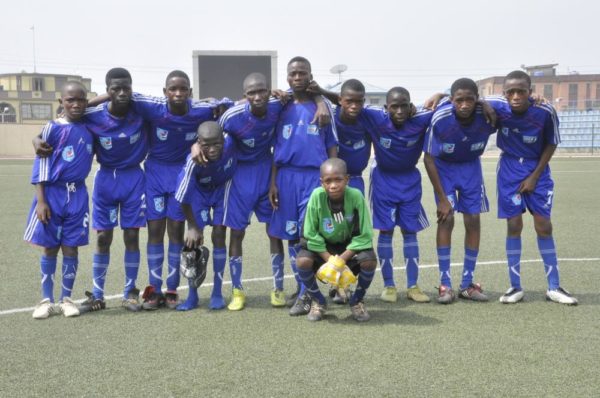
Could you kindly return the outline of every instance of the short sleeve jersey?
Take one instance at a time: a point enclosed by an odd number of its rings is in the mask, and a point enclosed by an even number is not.
[[[334,218],[329,205],[328,195],[323,187],[317,187],[311,194],[307,207],[303,230],[304,237],[307,241],[308,249],[315,252],[325,252],[327,243],[336,244],[349,242],[346,249],[355,251],[372,249],[372,240],[373,230],[365,198],[358,189],[347,187],[344,194],[343,215],[343,221],[339,222]]]
[[[184,115],[175,115],[169,112],[167,99],[165,98],[147,96],[135,93],[132,98],[135,111],[150,123],[149,146],[148,159],[156,160],[165,163],[180,164],[184,162],[191,147],[196,140],[198,127],[202,122],[215,120],[214,110],[220,103],[210,103],[187,100],[188,112]]]
[[[356,123],[352,124],[347,124],[341,121],[340,117],[341,107],[336,107],[334,114],[334,119],[336,126],[339,141],[338,148],[338,157],[345,161],[350,175],[361,175],[364,170],[367,166],[371,155],[371,137],[368,132],[369,124],[364,112],[361,112],[358,117]]]
[[[536,105],[530,99],[530,105],[526,112],[522,114],[513,113],[505,97],[493,97],[485,97],[485,100],[493,107],[497,114],[498,125],[497,146],[504,152],[515,157],[520,157],[534,159],[539,159],[546,145],[556,145],[560,144],[559,121],[556,112],[552,106],[547,104]]]
[[[383,170],[390,172],[402,172],[414,169],[422,153],[425,135],[427,129],[430,123],[433,113],[432,111],[424,109],[419,110],[414,116],[406,120],[402,126],[398,128],[394,125],[388,113],[381,108],[366,106],[363,111],[373,127],[369,130],[373,144],[377,166]]]
[[[437,108],[433,115],[431,123],[426,136],[425,151],[434,157],[447,161],[454,162],[468,162],[477,159],[484,151],[489,137],[496,129],[487,123],[480,106],[476,107],[473,120],[467,125],[463,124],[457,119],[455,109],[453,105],[450,103]]]
[[[131,109],[123,118],[113,116],[108,110],[108,101],[95,107],[87,108],[85,115],[85,121],[88,128],[94,135],[95,149],[98,161],[102,166],[117,169],[123,169],[137,166],[146,158],[148,147],[148,126],[141,116]]]
[[[239,162],[247,162],[252,163],[272,157],[272,148],[274,137],[275,128],[283,105],[279,100],[272,98],[267,105],[267,113],[262,117],[258,117],[252,114],[249,103],[245,103],[237,105],[227,110],[221,117],[219,122],[225,132],[233,138],[235,143]]]
[[[311,101],[300,103],[290,102],[284,107],[277,125],[274,149],[274,162],[279,167],[318,168],[328,157],[327,150],[338,144],[335,122],[325,127],[311,123],[317,108],[315,103]],[[330,120],[334,120],[332,113]]]
[[[214,162],[210,162],[205,166],[201,166],[195,163],[189,154],[179,180],[179,184],[175,196],[176,200],[182,203],[191,203],[194,193],[198,190],[203,190],[208,191],[224,184],[231,179],[236,168],[237,164],[237,160],[235,150],[235,146],[231,137],[226,135],[222,155],[220,159]]]
[[[93,158],[93,136],[84,123],[80,122],[70,123],[63,118],[47,123],[42,131],[42,139],[54,148],[52,154],[45,158],[35,157],[31,180],[31,184],[44,183],[63,183],[84,181],[90,171]]]

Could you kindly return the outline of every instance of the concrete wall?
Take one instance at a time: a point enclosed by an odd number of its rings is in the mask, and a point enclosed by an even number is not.
[[[31,142],[32,138],[40,133],[44,125],[44,124],[29,125],[17,124],[0,124],[0,157],[19,157],[32,158],[34,155],[33,148]]]

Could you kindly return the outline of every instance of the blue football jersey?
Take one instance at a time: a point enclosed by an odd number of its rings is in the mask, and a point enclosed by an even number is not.
[[[369,127],[369,122],[365,116],[365,112],[360,113],[355,124],[346,124],[341,121],[340,117],[341,107],[336,107],[334,114],[334,120],[336,127],[339,141],[338,148],[338,157],[346,162],[349,175],[361,175],[364,170],[367,166],[371,155],[371,138],[368,131]]]
[[[210,162],[205,166],[201,166],[197,164],[192,160],[191,155],[188,155],[185,165],[179,176],[177,188],[175,196],[176,200],[181,203],[191,203],[195,192],[198,190],[211,190],[226,183],[232,177],[237,165],[237,156],[234,143],[231,137],[226,134],[222,155],[220,159],[214,162]]]
[[[556,145],[560,144],[559,121],[556,112],[552,106],[548,104],[535,105],[531,99],[529,109],[523,114],[517,114],[513,113],[506,99],[502,97],[493,96],[484,98],[496,110],[498,123],[497,145],[503,152],[516,157],[539,159],[546,145]]]
[[[454,106],[451,103],[437,108],[433,115],[430,127],[427,132],[425,144],[425,151],[434,157],[453,162],[467,162],[477,159],[484,151],[488,141],[489,136],[494,133],[495,128],[488,124],[483,113],[481,106],[476,107],[473,121],[467,125],[463,125],[457,118]]]
[[[254,162],[266,159],[272,157],[272,149],[275,127],[279,118],[280,113],[283,108],[283,104],[277,99],[273,98],[269,100],[266,116],[260,117],[253,115],[248,102],[234,106],[226,111],[221,117],[219,122],[225,132],[232,137],[236,146],[238,159],[239,162]]]
[[[283,110],[276,128],[274,151],[274,162],[279,167],[318,168],[328,157],[327,150],[338,144],[336,128],[334,123],[322,128],[316,123],[311,123],[317,108],[316,104],[312,101],[301,103],[290,101]],[[335,119],[330,107],[331,120]]]
[[[169,112],[167,99],[163,97],[153,97],[134,93],[132,100],[134,110],[150,123],[149,146],[148,159],[156,160],[161,162],[175,164],[183,163],[197,137],[198,126],[205,121],[215,121],[214,112],[216,107],[222,104],[229,106],[233,104],[230,100],[208,103],[188,100],[188,112],[184,115],[175,115]]]
[[[388,113],[381,108],[366,106],[363,111],[373,127],[369,130],[374,148],[377,166],[386,171],[393,172],[402,172],[414,169],[421,155],[423,148],[425,134],[434,112],[426,109],[421,109],[412,117],[406,120],[403,125],[399,129],[395,127]]]
[[[31,183],[63,183],[84,181],[90,172],[93,158],[93,137],[84,122],[69,123],[64,119],[57,119],[46,124],[42,131],[42,139],[54,148],[52,154],[46,158],[36,157],[34,161]]]
[[[137,166],[146,158],[148,147],[148,125],[139,114],[131,110],[122,118],[116,117],[108,112],[108,101],[95,107],[88,108],[85,113],[85,120],[87,126],[94,136],[95,148],[98,162],[105,167],[116,169],[123,169]]]

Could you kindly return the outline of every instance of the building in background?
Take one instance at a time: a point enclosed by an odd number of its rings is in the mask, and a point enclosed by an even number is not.
[[[379,106],[383,106],[386,102],[386,98],[387,90],[380,87],[375,86],[365,82],[362,82],[365,87],[365,104]],[[325,87],[329,91],[340,93],[342,84],[345,82],[339,82],[332,85]]]
[[[553,104],[558,111],[581,111],[600,110],[600,74],[580,74],[575,72],[565,75],[559,75],[556,71],[557,64],[548,64],[546,65],[527,66],[523,65],[520,67],[527,72],[531,77],[532,83],[532,90],[536,93],[541,95]],[[491,95],[501,95],[503,91],[504,76],[495,76],[477,81],[480,95],[484,96]]]
[[[193,51],[193,98],[203,98],[212,97],[217,98],[228,97],[232,99],[240,99],[243,94],[242,81],[249,73],[258,72],[264,74],[270,82],[272,88],[277,88],[277,51]]]
[[[92,98],[97,95],[91,91],[91,79],[73,75],[30,73],[14,73],[12,74],[0,74],[0,123],[37,124],[44,123],[56,117],[58,113],[60,105],[58,101],[61,87],[68,81],[72,80],[81,82],[88,89],[88,98]]]

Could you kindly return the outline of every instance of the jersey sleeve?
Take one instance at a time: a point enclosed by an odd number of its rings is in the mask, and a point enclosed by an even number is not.
[[[307,242],[308,250],[319,253],[327,251],[325,239],[319,232],[319,223],[320,225],[318,193],[314,190],[309,200],[307,207],[303,229],[303,235]]]
[[[338,145],[338,137],[334,114],[332,105],[330,101],[324,98],[323,98],[328,110],[330,117],[331,122],[327,128],[325,138],[325,144],[327,149]]]
[[[354,195],[355,201],[355,207],[358,213],[359,221],[359,234],[353,237],[350,243],[347,247],[347,250],[358,251],[372,249],[372,245],[373,229],[370,216],[365,199],[362,195]]]
[[[40,135],[42,140],[50,145],[53,149],[53,153],[44,158],[37,156],[35,158],[32,171],[31,181],[32,185],[49,181],[50,180],[52,160],[54,157],[54,151],[61,150],[57,146],[58,141],[56,132],[53,124],[50,122],[44,126]]]
[[[178,176],[178,180],[175,198],[179,203],[186,204],[191,204],[193,198],[193,194],[197,189],[196,177],[195,177],[197,166],[190,156],[188,156],[186,163],[184,167]]]
[[[551,145],[557,145],[561,142],[560,138],[559,129],[559,120],[556,113],[555,109],[550,105],[541,105],[541,108],[548,112],[548,116],[545,121],[543,133],[545,143]]]
[[[166,99],[159,97],[149,96],[137,93],[133,93],[132,98],[133,110],[146,120],[153,120],[158,118],[162,112],[161,111],[164,107],[166,103]]]

